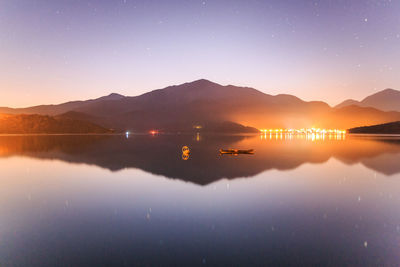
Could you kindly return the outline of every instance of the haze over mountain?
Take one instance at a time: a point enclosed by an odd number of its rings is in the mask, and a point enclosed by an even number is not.
[[[364,107],[372,107],[384,111],[400,111],[400,91],[392,89],[386,89],[369,96],[360,101],[349,99],[337,105],[336,108],[346,107],[347,106],[354,105]]]
[[[214,129],[228,128],[220,126],[228,121],[233,126],[237,123],[258,128],[302,128],[306,127],[339,128],[345,129],[359,126],[383,123],[400,120],[400,112],[387,112],[368,107],[350,106],[333,108],[321,101],[314,101],[306,102],[292,95],[280,94],[275,96],[263,93],[253,88],[241,87],[231,85],[223,86],[203,79],[192,82],[176,85],[152,91],[138,96],[130,97],[114,94],[93,100],[68,102],[60,105],[46,105],[20,109],[2,108],[0,112],[54,115],[58,115],[65,118],[78,119],[101,125],[106,128],[112,128],[118,131],[147,131],[151,129],[158,129],[164,131],[193,131],[193,126],[201,126],[201,131],[220,131]],[[245,131],[250,130],[244,127],[239,129]]]

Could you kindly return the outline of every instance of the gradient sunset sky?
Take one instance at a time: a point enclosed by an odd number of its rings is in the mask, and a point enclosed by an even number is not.
[[[59,103],[71,100],[95,98],[114,92],[126,95],[137,95],[148,91],[203,78],[219,83],[253,87],[270,94],[286,93],[293,94],[305,100],[322,100],[334,105],[348,98],[360,99],[377,91],[387,88],[400,89],[400,1],[390,0],[285,1],[281,0],[264,1],[248,0],[239,1],[217,0],[149,0],[145,1],[123,0],[84,1],[72,0],[0,0],[0,106],[20,107],[40,104]]]

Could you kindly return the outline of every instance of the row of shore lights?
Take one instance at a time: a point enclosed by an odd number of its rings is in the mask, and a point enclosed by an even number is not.
[[[306,129],[304,128],[300,129],[259,129],[262,133],[279,134],[283,133],[288,134],[328,134],[339,135],[346,134],[346,130],[332,129],[309,128]]]

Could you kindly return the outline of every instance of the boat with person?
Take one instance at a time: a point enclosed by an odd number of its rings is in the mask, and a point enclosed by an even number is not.
[[[219,150],[220,154],[236,154],[234,155],[241,154],[254,154],[254,149],[243,150],[237,149],[221,149]]]

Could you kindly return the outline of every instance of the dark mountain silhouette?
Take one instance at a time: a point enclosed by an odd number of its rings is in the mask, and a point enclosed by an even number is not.
[[[365,98],[361,101],[358,101],[350,99],[343,102],[336,106],[336,108],[346,107],[347,106],[354,105],[364,107],[372,107],[384,111],[400,111],[400,91],[392,89],[386,89],[369,96]]]
[[[189,129],[194,125],[200,125],[212,122],[230,121],[259,128],[268,126],[305,125],[305,121],[321,110],[330,111],[330,107],[322,102],[306,102],[296,97],[289,95],[281,95],[273,96],[263,93],[252,88],[231,86],[233,85],[224,86],[205,80],[197,81],[154,91],[135,97],[127,97],[116,102],[106,101],[91,104],[76,110],[80,112],[104,117],[108,121],[112,121],[113,125],[107,124],[108,127],[114,127],[118,129],[124,129],[129,128],[143,130],[155,128],[159,129],[183,131]]]
[[[119,131],[127,130],[141,132],[153,129],[168,132],[190,132],[194,131],[194,126],[199,126],[195,131],[204,132],[213,130],[224,129],[224,131],[241,132],[254,131],[252,129],[237,125],[233,123],[252,126],[258,128],[302,128],[309,127],[340,128],[344,129],[364,125],[390,122],[400,120],[400,112],[386,112],[371,108],[352,106],[340,108],[331,108],[327,103],[316,101],[306,102],[292,95],[280,94],[275,96],[263,93],[255,89],[230,85],[224,86],[203,79],[192,82],[156,90],[134,97],[126,97],[114,94],[94,100],[70,102],[61,105],[32,107],[22,110],[28,113],[37,113],[39,108],[40,114],[59,115],[74,119],[80,117],[86,121]],[[227,127],[227,121],[233,128]],[[22,112],[18,109],[11,112]]]
[[[333,157],[347,164],[354,164],[361,163],[367,167],[387,175],[395,174],[400,172],[400,144],[398,140],[384,139],[347,138],[341,141],[329,140],[314,142],[298,139],[289,141],[282,139],[260,140],[259,136],[203,135],[199,139],[194,135],[162,135],[158,136],[136,135],[126,138],[120,135],[80,135],[70,136],[0,136],[0,157],[23,156],[45,159],[57,159],[68,162],[94,165],[114,171],[118,171],[128,168],[138,168],[151,173],[198,184],[205,185],[224,178],[232,179],[240,177],[250,177],[269,170],[290,170],[298,167],[305,163],[324,163]],[[241,149],[255,148],[255,154],[234,156],[228,155],[219,155],[218,149],[233,147]],[[191,152],[188,160],[183,160],[181,148],[185,145],[189,146]]]
[[[383,124],[367,126],[353,128],[346,130],[350,133],[356,133],[375,134],[400,134],[400,121],[396,121],[396,122],[387,123]]]
[[[274,96],[266,94],[249,87],[224,86],[205,80],[200,80],[192,82],[157,90],[135,97],[127,97],[117,101],[104,101],[87,105],[76,110],[84,113],[104,117],[105,126],[120,129],[145,130],[154,128],[158,129],[186,131],[196,124],[204,124],[211,121],[230,121],[259,128],[300,128],[314,126],[329,128],[348,128],[368,124],[389,122],[395,120],[400,120],[400,113],[384,112],[379,110],[361,107],[334,109],[325,103],[316,101],[306,102],[294,96],[282,94]]]
[[[110,130],[92,123],[73,119],[54,117],[46,115],[39,115],[35,114],[27,115],[20,115],[0,114],[0,134],[37,134],[76,133],[110,133]]]
[[[67,112],[56,116],[54,117],[61,118],[74,119],[78,120],[87,121],[92,121],[100,118],[95,116],[94,116],[79,112],[73,111],[69,111]]]

